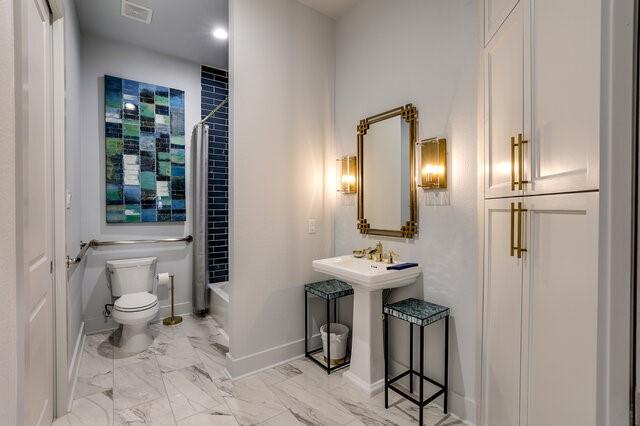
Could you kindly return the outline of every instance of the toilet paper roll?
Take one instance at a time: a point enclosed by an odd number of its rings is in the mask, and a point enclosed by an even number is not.
[[[158,285],[167,286],[169,286],[170,280],[170,274],[166,272],[158,274]]]

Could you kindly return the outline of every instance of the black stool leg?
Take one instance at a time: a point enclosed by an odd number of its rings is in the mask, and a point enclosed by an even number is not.
[[[389,342],[388,333],[388,321],[389,319],[388,314],[384,313],[384,327],[383,331],[384,349],[384,387],[385,409],[389,408],[388,407],[388,360],[389,356],[388,351],[388,340]]]
[[[423,425],[423,409],[424,387],[424,378],[423,380],[424,374],[423,368],[424,358],[424,328],[422,325],[420,328],[420,353],[419,368],[420,372],[419,395],[419,425]]]
[[[327,374],[330,374],[331,370],[330,359],[331,361],[330,354],[330,319],[331,321],[330,314],[330,301],[331,300],[327,299],[326,304],[327,329],[327,361],[326,359],[327,365]]]
[[[448,357],[449,335],[449,319],[448,315],[445,319],[445,355],[444,364],[445,362],[444,371],[444,402],[443,406],[444,410],[444,414],[448,414]]]
[[[410,374],[409,372],[410,389],[410,393],[413,393],[413,323],[409,322],[409,328],[410,332],[409,339],[410,343],[409,348],[410,355],[409,366]]]
[[[305,323],[304,321],[305,327],[305,357],[309,356],[308,355],[308,306],[307,308],[308,298],[307,292],[305,289],[304,296],[304,307]]]

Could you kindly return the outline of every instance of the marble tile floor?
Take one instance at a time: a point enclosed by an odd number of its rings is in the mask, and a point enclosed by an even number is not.
[[[371,398],[342,379],[340,371],[328,375],[315,364],[303,358],[236,380],[229,379],[225,370],[225,361],[228,345],[212,317],[198,318],[186,315],[182,324],[170,328],[158,323],[151,324],[155,342],[145,352],[133,355],[122,352],[118,347],[118,332],[100,333],[86,336],[71,412],[54,422],[55,426],[169,425],[176,426],[237,425],[417,425],[417,407],[390,392],[392,407],[384,409],[384,398],[382,393]],[[453,416],[444,416],[438,406],[426,406],[425,411],[426,425],[456,426],[464,424]]]

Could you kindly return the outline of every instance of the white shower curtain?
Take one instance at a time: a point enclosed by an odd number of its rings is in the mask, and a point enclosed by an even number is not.
[[[208,223],[207,219],[208,197],[208,151],[209,129],[207,124],[198,124],[192,135],[192,158],[193,170],[192,174],[193,188],[192,204],[193,208],[193,296],[193,311],[197,314],[203,314],[208,309],[207,288],[209,274],[208,267]]]

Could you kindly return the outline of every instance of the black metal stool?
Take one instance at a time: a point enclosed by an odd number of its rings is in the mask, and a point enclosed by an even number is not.
[[[333,279],[309,284],[305,284],[305,356],[326,370],[328,374],[338,369],[348,366],[350,362],[349,353],[345,356],[345,360],[339,364],[331,366],[330,343],[330,303],[333,299],[334,322],[337,322],[337,299],[343,297],[353,294],[353,289],[348,283]],[[323,350],[322,345],[320,348],[309,350],[308,345],[308,293],[326,300],[327,338],[327,352],[326,365],[324,365],[314,357],[312,355]]]
[[[449,329],[449,308],[413,298],[409,298],[392,304],[385,305],[383,309],[384,315],[384,346],[385,368],[385,408],[388,408],[388,389],[391,389],[410,401],[419,406],[419,424],[423,425],[423,408],[442,394],[444,399],[443,410],[446,415],[448,411],[447,405],[448,393],[448,351]],[[444,384],[439,383],[423,374],[424,352],[424,327],[442,319],[445,319],[445,347],[444,370]],[[410,369],[389,380],[388,373],[389,352],[388,347],[389,338],[388,331],[389,315],[409,322],[410,338],[410,353],[409,368]],[[413,393],[413,374],[421,378],[419,385],[419,399],[416,399],[402,390],[392,384],[409,374],[409,391]],[[420,326],[420,349],[419,372],[413,370],[413,324]],[[424,379],[441,389],[424,400]]]

